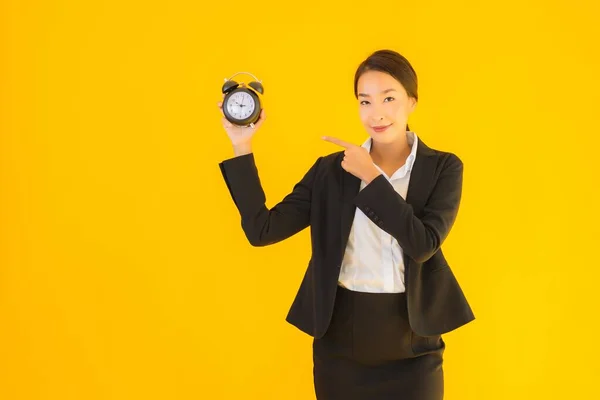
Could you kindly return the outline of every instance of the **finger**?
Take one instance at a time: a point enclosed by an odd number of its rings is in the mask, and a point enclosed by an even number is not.
[[[222,106],[223,102],[221,101],[217,103],[218,107],[221,108],[222,108]]]
[[[265,109],[262,109],[260,114],[259,118],[255,124],[255,128],[259,128],[263,123],[266,118],[266,114],[264,110]]]
[[[354,146],[354,144],[346,142],[346,141],[334,137],[324,136],[323,135],[322,139],[329,142],[339,145],[346,148],[349,148]]]

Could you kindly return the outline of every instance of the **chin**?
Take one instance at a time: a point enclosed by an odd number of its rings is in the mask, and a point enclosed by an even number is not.
[[[389,143],[393,142],[398,138],[398,134],[393,128],[392,126],[385,131],[383,132],[376,132],[370,129],[369,128],[371,138],[375,141],[382,143]]]

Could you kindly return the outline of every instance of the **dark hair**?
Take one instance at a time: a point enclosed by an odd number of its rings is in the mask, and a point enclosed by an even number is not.
[[[383,72],[387,73],[399,81],[406,91],[409,97],[412,97],[418,100],[417,88],[418,86],[417,76],[415,71],[408,60],[399,53],[392,50],[378,50],[373,53],[359,65],[356,71],[354,81],[354,95],[358,99],[357,87],[358,81],[361,75],[370,70]],[[406,130],[410,130],[407,123]]]

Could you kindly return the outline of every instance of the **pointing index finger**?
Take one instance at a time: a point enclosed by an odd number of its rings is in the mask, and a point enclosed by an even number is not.
[[[333,137],[327,136],[323,136],[322,139],[346,148],[352,147],[355,145],[354,144],[346,142],[346,141]]]

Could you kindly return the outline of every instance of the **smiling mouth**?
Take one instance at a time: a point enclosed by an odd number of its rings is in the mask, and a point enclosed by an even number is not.
[[[382,132],[384,131],[392,125],[393,124],[388,124],[390,125],[383,126],[379,126],[371,127],[374,131],[378,132]]]

